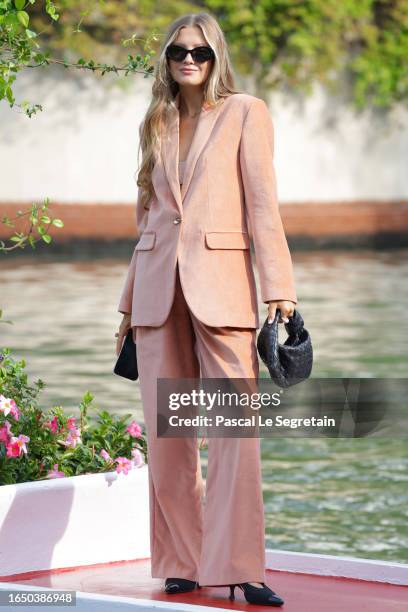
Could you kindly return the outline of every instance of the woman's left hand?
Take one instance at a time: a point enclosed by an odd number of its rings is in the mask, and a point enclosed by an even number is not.
[[[293,316],[295,307],[295,303],[291,301],[287,300],[276,300],[268,302],[268,324],[272,323],[275,317],[277,308],[281,309],[280,310],[280,315],[278,323],[289,323],[289,317]]]

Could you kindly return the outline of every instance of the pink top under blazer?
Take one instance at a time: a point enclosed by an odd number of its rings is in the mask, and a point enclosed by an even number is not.
[[[264,304],[271,300],[290,300],[297,303],[292,262],[279,211],[274,163],[274,128],[268,108],[263,99],[244,93],[234,94],[222,100],[221,104],[201,111],[184,168],[182,186],[179,175],[179,92],[175,99],[175,108],[170,108],[168,137],[162,142],[162,155],[156,162],[152,172],[152,181],[155,195],[145,208],[138,199],[136,207],[136,222],[139,238],[132,256],[118,308],[120,313],[131,313],[131,326],[161,326],[169,314],[174,297],[177,259],[182,289],[189,308],[198,319],[210,326],[260,327],[254,271],[252,266],[250,244],[252,238],[259,277],[261,298]]]

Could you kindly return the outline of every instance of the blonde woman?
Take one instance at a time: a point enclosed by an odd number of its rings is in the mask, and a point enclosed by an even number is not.
[[[230,586],[231,599],[236,585],[242,589],[247,602],[280,606],[284,601],[265,584],[265,538],[259,438],[209,438],[208,443],[208,464],[205,499],[197,438],[157,438],[157,378],[258,378],[259,369],[256,345],[256,329],[260,327],[254,274],[251,262],[249,238],[253,238],[262,302],[268,305],[269,318],[274,319],[276,308],[280,309],[280,323],[287,322],[297,304],[291,258],[279,213],[273,159],[274,138],[271,118],[264,100],[236,90],[227,45],[216,19],[205,13],[185,15],[170,25],[159,57],[150,104],[140,130],[142,161],[138,177],[139,188],[136,214],[139,239],[134,250],[118,309],[124,315],[117,335],[117,355],[131,326],[135,340],[149,456],[151,576],[165,579],[166,593],[181,593],[206,585]]]

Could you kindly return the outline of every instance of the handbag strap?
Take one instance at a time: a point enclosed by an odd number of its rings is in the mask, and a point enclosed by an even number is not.
[[[304,321],[299,311],[295,307],[293,315],[289,317],[289,322],[284,324],[286,331],[290,337],[296,336],[300,335],[303,329],[304,325]],[[275,317],[271,325],[278,326],[278,321],[281,313],[279,308],[277,307]]]

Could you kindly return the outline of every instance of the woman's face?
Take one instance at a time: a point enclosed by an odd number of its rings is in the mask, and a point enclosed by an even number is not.
[[[199,86],[204,84],[211,71],[213,60],[202,63],[194,62],[190,53],[183,60],[179,62],[169,59],[168,62],[170,72],[172,77],[181,87],[192,86]],[[189,49],[200,46],[209,46],[200,28],[196,26],[186,26],[181,29],[173,43]]]

